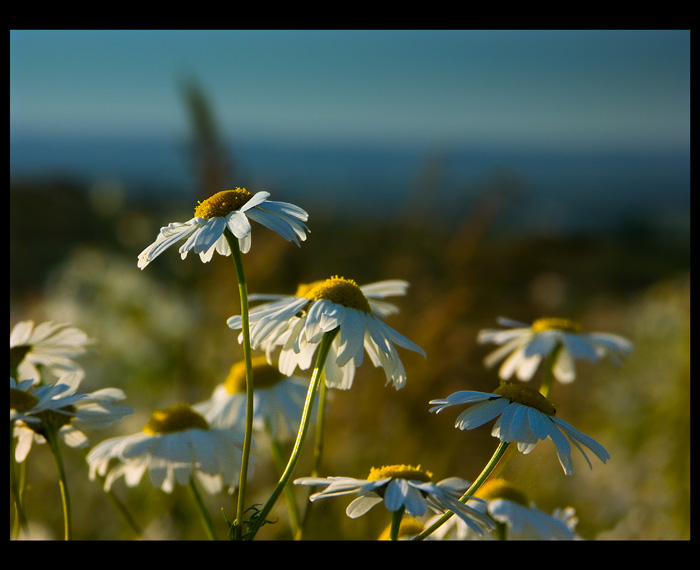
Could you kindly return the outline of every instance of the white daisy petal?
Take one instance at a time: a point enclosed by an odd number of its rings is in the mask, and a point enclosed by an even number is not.
[[[363,495],[353,500],[348,506],[346,510],[347,516],[352,519],[357,518],[367,513],[372,508],[383,501],[381,497],[373,493],[369,494]]]
[[[462,412],[456,419],[455,426],[463,430],[476,428],[492,420],[497,417],[508,407],[509,403],[506,399],[500,398],[492,401],[485,402],[476,405]]]
[[[251,227],[247,217],[242,212],[234,211],[226,218],[225,223],[227,227],[236,238],[245,238],[251,231]]]

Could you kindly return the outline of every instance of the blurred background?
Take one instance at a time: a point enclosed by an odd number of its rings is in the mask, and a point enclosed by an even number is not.
[[[613,459],[590,470],[579,455],[574,476],[564,477],[550,442],[541,443],[531,455],[514,457],[504,474],[521,485],[541,509],[575,506],[581,535],[586,539],[683,540],[690,538],[689,380],[690,376],[690,32],[685,30],[527,31],[330,30],[122,31],[10,30],[10,328],[24,319],[69,321],[96,339],[95,351],[80,361],[87,371],[83,389],[124,388],[135,416],[107,431],[90,433],[91,443],[141,429],[153,409],[206,399],[242,353],[225,320],[240,310],[232,261],[218,256],[205,266],[193,255],[182,261],[173,248],[140,272],[135,259],[165,224],[190,219],[196,204],[219,190],[239,186],[299,205],[309,212],[310,237],[300,249],[261,227],[253,227],[253,247],[244,259],[250,292],[292,293],[298,284],[339,274],[363,284],[386,279],[406,279],[412,286],[388,324],[426,349],[427,359],[402,351],[409,382],[399,393],[384,385],[383,373],[365,362],[349,391],[332,393],[322,474],[365,478],[371,467],[396,463],[420,464],[440,479],[454,475],[474,480],[497,447],[488,427],[464,433],[453,428],[456,413],[428,414],[428,401],[462,389],[493,391],[497,372],[483,368],[482,359],[493,348],[476,344],[477,331],[495,326],[498,315],[529,322],[544,315],[578,319],[586,330],[611,332],[631,338],[637,348],[624,365],[580,363],[575,384],[555,387],[552,397],[559,416],[605,445]],[[145,480],[137,488],[115,487],[151,539],[198,539],[206,537],[186,491],[165,495]],[[65,450],[74,505],[76,539],[124,539],[133,537],[87,474],[83,451]],[[28,458],[27,509],[41,536],[61,538],[60,497],[49,449],[35,448]],[[390,519],[380,507],[353,521],[343,514],[350,498],[316,502],[308,539],[375,539]],[[263,502],[276,478],[262,456],[250,499]],[[223,536],[222,508],[233,517],[234,497],[206,498]],[[279,524],[265,526],[260,538],[289,538],[282,508]]]

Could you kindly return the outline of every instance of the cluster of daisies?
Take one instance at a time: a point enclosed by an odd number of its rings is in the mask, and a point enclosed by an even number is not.
[[[153,486],[169,493],[178,485],[197,484],[210,493],[235,490],[248,463],[243,461],[246,421],[246,373],[254,373],[253,423],[257,435],[279,443],[299,438],[302,418],[309,412],[309,381],[300,373],[321,365],[327,388],[351,389],[356,371],[367,357],[375,367],[382,367],[388,384],[399,390],[406,385],[406,372],[396,347],[426,356],[422,348],[386,324],[383,319],[399,310],[388,298],[406,294],[408,283],[395,279],[361,286],[351,279],[335,276],[302,285],[291,295],[249,295],[255,305],[247,315],[234,315],[226,322],[244,343],[243,325],[247,322],[251,349],[261,351],[260,356],[233,364],[225,381],[216,387],[208,400],[192,405],[181,403],[154,411],[140,433],[103,440],[87,453],[90,479],[99,479],[107,491],[121,477],[129,487],[138,485],[147,471]],[[499,346],[484,362],[489,368],[498,364],[501,383],[493,393],[461,391],[428,403],[436,414],[453,406],[468,406],[456,419],[455,427],[471,430],[495,420],[491,435],[527,454],[542,440],[551,439],[565,475],[573,474],[572,443],[590,464],[586,449],[604,463],[610,458],[604,447],[560,418],[545,395],[525,385],[544,361],[556,380],[565,383],[575,380],[575,360],[619,359],[633,349],[629,341],[615,335],[583,332],[573,323],[559,319],[542,319],[530,324],[501,319],[502,329],[481,331],[478,341]],[[309,501],[345,495],[357,495],[347,508],[347,515],[354,519],[381,503],[402,522],[392,527],[391,538],[417,537],[439,517],[448,516],[429,538],[499,537],[507,527],[509,538],[575,539],[575,514],[569,510],[546,514],[505,482],[489,481],[475,490],[471,482],[453,477],[434,483],[429,471],[405,464],[373,468],[366,479],[347,477],[307,477],[294,480],[294,484],[314,487]],[[121,403],[126,395],[113,387],[88,394],[78,393],[83,373],[75,360],[91,343],[84,333],[67,324],[44,323],[35,327],[30,321],[17,324],[11,332],[10,420],[17,441],[14,458],[23,463],[33,442],[42,441],[52,429],[70,446],[87,446],[86,429],[110,426],[133,411]],[[251,193],[240,188],[220,192],[198,205],[191,220],[162,227],[155,240],[137,258],[141,269],[177,242],[183,260],[191,250],[206,264],[216,252],[224,256],[251,251],[251,219],[298,245],[307,238],[307,212],[292,204],[270,201],[268,192]],[[326,360],[318,362],[324,340],[328,343]]]

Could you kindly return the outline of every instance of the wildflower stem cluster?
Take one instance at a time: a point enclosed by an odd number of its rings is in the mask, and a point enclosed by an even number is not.
[[[320,343],[316,363],[311,376],[307,395],[303,410],[299,431],[288,462],[276,486],[262,509],[257,513],[246,534],[246,539],[252,540],[265,522],[268,515],[291,478],[299,459],[305,438],[309,428],[312,411],[317,390],[323,374],[323,369],[330,350],[331,345],[338,330],[334,330],[324,334]]]
[[[233,362],[228,375],[208,400],[191,405],[185,401],[154,410],[141,431],[104,440],[87,452],[88,477],[98,482],[137,535],[142,531],[112,491],[112,484],[122,477],[129,488],[138,485],[146,471],[154,487],[168,494],[185,485],[197,508],[208,539],[217,540],[217,531],[201,494],[237,493],[235,517],[231,523],[221,507],[231,540],[253,540],[270,520],[273,508],[284,493],[289,513],[289,531],[296,540],[304,538],[313,502],[330,497],[356,495],[345,511],[354,520],[381,503],[391,515],[385,535],[394,541],[402,539],[413,524],[410,538],[420,541],[454,533],[461,537],[517,537],[522,528],[534,528],[536,538],[574,538],[572,516],[564,522],[525,503],[518,491],[493,497],[494,490],[509,486],[492,484],[514,452],[529,454],[540,441],[551,441],[565,475],[573,475],[572,444],[591,466],[587,451],[604,463],[611,457],[602,445],[560,418],[550,399],[555,382],[566,384],[576,379],[575,360],[619,359],[633,348],[627,339],[604,333],[583,333],[580,325],[561,318],[538,319],[531,325],[500,318],[506,329],[480,331],[477,341],[500,346],[483,361],[488,369],[499,363],[499,385],[491,393],[463,390],[429,402],[427,412],[439,413],[454,406],[467,406],[455,419],[455,428],[471,431],[494,420],[491,435],[499,440],[492,457],[473,482],[456,475],[434,482],[431,471],[409,464],[372,466],[367,477],[321,476],[329,390],[351,390],[357,370],[367,359],[385,373],[386,385],[398,390],[406,386],[408,375],[396,347],[426,356],[426,351],[381,320],[399,310],[386,297],[406,294],[408,283],[396,279],[360,286],[351,278],[336,276],[300,284],[293,295],[249,295],[243,259],[252,246],[252,221],[299,245],[306,240],[308,213],[293,204],[268,200],[269,194],[238,189],[219,192],[197,206],[190,221],[170,223],[138,257],[137,267],[143,269],[172,245],[184,240],[179,250],[182,260],[192,251],[206,264],[215,253],[233,258],[241,312],[225,321],[243,347],[243,362]],[[89,442],[82,428],[108,427],[133,411],[119,403],[126,395],[111,387],[85,395],[77,391],[85,371],[73,359],[84,352],[88,336],[67,324],[22,322],[11,332],[11,488],[14,501],[15,528],[26,532],[28,526],[23,504],[23,482],[16,467],[25,460],[33,442],[47,442],[55,461],[62,501],[65,539],[72,540],[71,504],[60,444],[83,447]],[[248,485],[257,457],[253,438],[264,434],[270,443],[272,459],[280,477],[262,506],[248,504]],[[292,480],[314,420],[315,434],[309,475]],[[292,484],[311,488],[301,513]],[[543,361],[545,371],[539,391],[527,385]],[[286,461],[282,444],[294,441]],[[310,371],[308,380],[296,375]]]

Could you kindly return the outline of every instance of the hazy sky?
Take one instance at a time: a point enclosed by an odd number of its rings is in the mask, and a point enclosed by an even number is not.
[[[690,133],[690,31],[334,31],[330,30],[244,31],[47,31],[13,30],[10,34],[10,132],[152,134],[181,134],[189,127],[177,83],[188,76],[196,79],[208,94],[225,135],[295,139],[347,139],[401,141],[578,144],[689,145]]]

